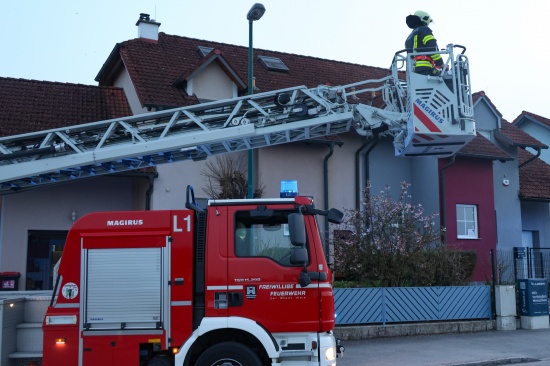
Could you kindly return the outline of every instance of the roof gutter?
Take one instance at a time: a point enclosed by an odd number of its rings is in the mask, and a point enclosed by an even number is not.
[[[356,210],[360,210],[361,200],[361,193],[360,170],[360,160],[361,154],[364,149],[368,147],[368,149],[365,153],[365,174],[366,178],[365,181],[368,181],[370,179],[369,172],[369,156],[371,151],[375,148],[378,143],[378,139],[373,141],[368,141],[362,145],[358,148],[355,154],[355,204]]]
[[[537,150],[537,154],[531,158],[527,160],[521,164],[520,164],[518,168],[522,168],[524,166],[528,164],[539,157],[540,157],[541,153],[541,148],[539,147],[532,147]]]
[[[329,158],[333,155],[334,151],[334,146],[337,145],[341,147],[343,144],[343,142],[332,142],[332,141],[325,144],[329,147],[329,153],[325,156],[324,160],[323,169],[323,177],[324,185],[323,183],[324,197],[325,209],[329,209],[328,178],[328,162]],[[325,253],[329,253],[329,224],[328,217],[325,217]]]

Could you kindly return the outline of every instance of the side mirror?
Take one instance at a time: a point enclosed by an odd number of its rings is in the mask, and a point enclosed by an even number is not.
[[[304,218],[302,214],[294,213],[288,215],[288,220],[290,239],[291,243],[295,246],[305,246],[306,242],[306,235]]]
[[[299,279],[299,283],[301,287],[306,287],[311,283],[311,279],[308,273],[306,272],[301,272],[300,275]]]
[[[344,218],[344,213],[337,209],[333,208],[332,208],[328,211],[327,216],[327,218],[330,223],[332,223],[339,224],[343,222]]]

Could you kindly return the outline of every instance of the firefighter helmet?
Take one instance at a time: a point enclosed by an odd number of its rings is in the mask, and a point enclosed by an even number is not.
[[[427,12],[419,10],[415,12],[414,15],[418,17],[425,26],[429,25],[433,20],[430,15]]]

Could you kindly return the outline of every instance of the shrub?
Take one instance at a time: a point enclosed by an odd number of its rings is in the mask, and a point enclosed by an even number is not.
[[[410,197],[408,193],[409,184],[402,182],[399,200],[394,201],[390,195],[388,185],[378,196],[370,194],[370,184],[367,184],[361,210],[348,210],[345,221],[335,233],[333,240],[335,259],[335,271],[338,279],[365,286],[397,287],[402,286],[423,286],[462,285],[467,283],[473,272],[476,261],[476,252],[456,250],[440,242],[442,230],[435,222],[438,215],[425,215],[421,205],[413,205],[409,203]]]

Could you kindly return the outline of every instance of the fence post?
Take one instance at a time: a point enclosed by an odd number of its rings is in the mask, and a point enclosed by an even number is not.
[[[498,277],[497,271],[497,267],[496,262],[495,253],[493,249],[491,249],[490,252],[491,258],[492,276],[491,297],[491,308],[492,318],[494,318],[496,314],[496,289],[497,275]]]
[[[386,306],[385,302],[386,298],[386,293],[385,288],[381,288],[381,295],[382,315],[382,323],[385,327],[386,323]]]

